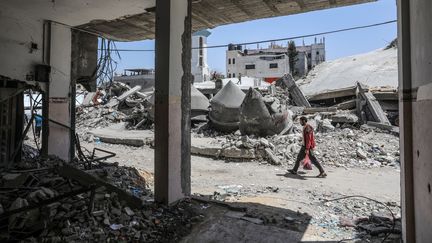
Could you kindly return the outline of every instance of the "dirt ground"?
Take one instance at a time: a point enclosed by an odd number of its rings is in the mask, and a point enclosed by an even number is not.
[[[328,177],[324,179],[314,178],[319,173],[316,169],[307,173],[294,176],[286,174],[287,167],[264,164],[255,161],[247,162],[229,162],[202,157],[192,156],[192,193],[211,196],[217,199],[223,198],[225,202],[246,203],[254,203],[311,215],[311,219],[302,240],[337,240],[354,237],[354,232],[350,229],[334,229],[334,218],[347,213],[344,211],[352,212],[359,208],[363,210],[365,216],[384,208],[378,205],[378,207],[366,201],[351,199],[340,204],[325,204],[325,199],[331,199],[346,196],[357,195],[366,196],[379,201],[396,206],[394,210],[397,217],[400,212],[399,206],[400,202],[400,170],[396,167],[382,167],[365,169],[359,168],[327,167]],[[109,150],[117,154],[115,158],[109,160],[113,162],[117,161],[121,165],[132,166],[142,170],[152,172],[154,168],[154,150],[147,146],[139,147],[133,147],[101,143],[82,143],[89,150],[95,147]]]

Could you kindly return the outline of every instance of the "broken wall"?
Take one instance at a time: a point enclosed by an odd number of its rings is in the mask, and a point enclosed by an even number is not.
[[[70,107],[71,55],[71,32],[70,28],[64,25],[45,21],[16,10],[10,10],[4,5],[0,14],[0,52],[2,57],[0,60],[0,76],[12,79],[26,81],[33,81],[36,79],[35,74],[36,65],[47,64],[51,66],[49,90],[49,118],[67,126],[71,125],[70,117],[71,111]],[[50,123],[48,139],[48,154],[56,155],[65,160],[70,160],[70,151],[71,138],[69,129]]]
[[[32,80],[32,76],[34,75],[34,65],[43,62],[43,22],[32,19],[24,15],[7,15],[8,9],[4,7],[1,9],[0,16],[0,51],[1,55],[0,62],[0,75],[13,79],[22,80]]]

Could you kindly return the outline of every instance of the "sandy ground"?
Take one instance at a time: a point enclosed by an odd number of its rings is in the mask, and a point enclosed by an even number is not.
[[[231,185],[241,185],[244,191],[251,192],[245,194],[252,194],[270,186],[279,188],[277,195],[294,199],[311,190],[331,195],[334,192],[347,195],[358,194],[372,197],[379,200],[400,202],[400,185],[399,170],[392,167],[385,167],[368,169],[352,168],[348,169],[344,168],[327,167],[328,177],[324,179],[314,178],[318,171],[314,170],[301,176],[285,176],[287,167],[260,164],[256,161],[248,162],[229,162],[202,157],[192,156],[192,193],[210,194],[221,189],[220,187]],[[116,157],[110,160],[119,162],[122,165],[133,166],[139,169],[146,170],[150,172],[154,171],[154,150],[146,146],[140,147],[130,147],[121,145],[84,143],[84,146],[89,149],[96,147],[110,150],[117,153]]]
[[[400,206],[400,170],[394,167],[385,167],[365,169],[357,168],[327,167],[328,178],[323,179],[315,178],[318,171],[314,170],[298,176],[286,175],[287,167],[262,164],[256,161],[248,162],[229,162],[202,157],[192,156],[192,193],[204,195],[230,194],[224,199],[229,202],[242,203],[254,203],[287,210],[291,212],[298,212],[305,213],[319,219],[333,213],[322,205],[324,199],[337,198],[346,195],[360,195],[369,197],[382,202],[394,202]],[[110,163],[117,161],[121,165],[131,166],[153,173],[154,165],[154,150],[147,146],[135,147],[102,143],[82,143],[90,151],[94,146],[112,151],[117,154],[115,158],[110,159]],[[309,224],[302,238],[309,240],[336,240],[354,235],[353,231],[339,229],[331,234],[325,233],[328,226],[319,227],[319,223]],[[365,211],[365,215],[372,213]]]

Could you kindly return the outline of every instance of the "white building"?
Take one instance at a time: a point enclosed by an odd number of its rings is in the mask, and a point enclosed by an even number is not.
[[[293,73],[298,76],[302,76],[318,64],[325,61],[325,44],[323,40],[318,43],[307,46],[303,45],[297,47],[298,54],[295,61],[294,70],[290,70],[289,63],[288,48],[279,45],[271,44],[268,48],[262,49],[245,49],[244,51],[240,45],[229,45],[228,49],[226,52],[226,68],[227,72],[226,76],[229,78],[233,78],[245,76],[260,78],[268,82],[272,82],[278,79],[287,73]]]
[[[210,72],[209,67],[207,63],[207,49],[202,47],[207,47],[207,37],[212,33],[207,30],[202,30],[192,34],[192,48],[191,71],[194,76],[194,82],[202,82],[210,80]]]
[[[284,74],[289,73],[289,60],[286,49],[280,49],[274,48],[254,50],[242,50],[241,46],[230,45],[226,53],[226,62],[227,78],[236,78],[244,76],[260,78],[265,80],[271,82],[283,76]]]

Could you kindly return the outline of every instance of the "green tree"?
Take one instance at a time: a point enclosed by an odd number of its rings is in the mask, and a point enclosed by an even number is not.
[[[298,51],[296,50],[296,46],[294,41],[289,41],[288,44],[288,51],[289,63],[289,67],[293,76],[294,76],[297,74],[295,70],[295,64],[298,60]]]

